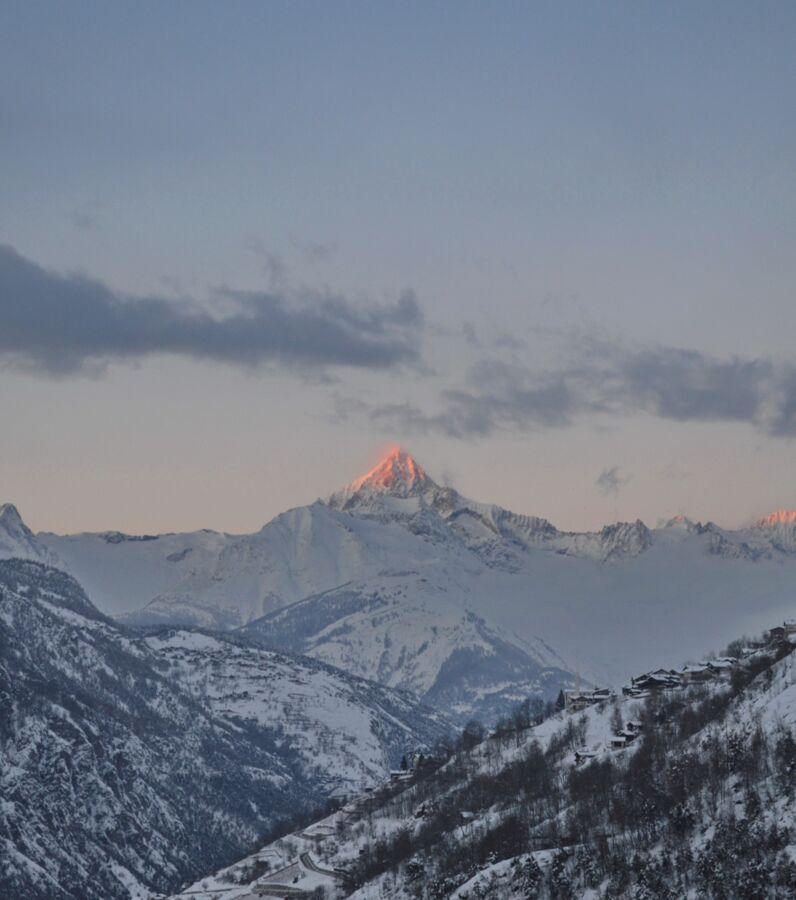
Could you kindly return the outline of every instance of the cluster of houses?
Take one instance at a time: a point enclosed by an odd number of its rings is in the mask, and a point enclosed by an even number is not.
[[[622,750],[630,744],[641,734],[643,727],[641,723],[632,721],[628,721],[622,729],[612,735],[608,743],[608,747],[612,750]],[[581,748],[576,750],[574,755],[575,765],[579,766],[599,755],[599,751],[585,748]]]
[[[732,671],[741,663],[735,657],[720,657],[711,660],[688,665],[679,670],[661,668],[632,678],[630,684],[622,688],[622,695],[631,698],[641,698],[656,691],[679,689],[690,685],[718,679],[728,679]],[[599,688],[592,690],[572,690],[563,692],[563,707],[567,712],[576,713],[588,707],[615,699],[617,695],[607,688]]]
[[[787,620],[781,625],[775,626],[767,631],[763,640],[750,643],[742,648],[738,657],[720,657],[685,666],[680,670],[660,668],[631,679],[631,683],[622,689],[623,696],[630,698],[641,698],[655,692],[682,689],[690,685],[719,680],[728,680],[732,672],[753,656],[772,652],[787,644],[796,645],[796,620]],[[605,687],[589,691],[574,690],[563,693],[563,707],[570,712],[576,712],[592,705],[615,699],[617,695]],[[608,745],[612,750],[623,750],[638,737],[642,730],[641,723],[630,721],[610,738]],[[575,752],[575,765],[581,765],[598,755],[598,751],[582,748]]]
[[[622,688],[623,696],[634,698],[642,697],[656,691],[677,689],[713,680],[729,678],[732,671],[740,665],[740,661],[733,657],[719,657],[719,658],[688,665],[679,670],[669,669],[658,669],[641,675],[631,679],[631,684]]]
[[[569,712],[578,712],[590,706],[614,699],[617,695],[607,688],[598,688],[588,691],[583,691],[579,689],[563,691],[563,699],[564,709]]]
[[[788,643],[796,643],[796,620],[787,620],[781,625],[775,626],[767,631],[763,640],[752,642],[741,648],[739,657],[721,657],[685,666],[681,670],[667,669],[658,669],[631,679],[631,685],[623,687],[623,695],[629,697],[641,697],[651,692],[681,688],[698,683],[729,678],[730,674],[746,660],[756,655],[776,650],[781,646]]]
[[[740,649],[741,658],[745,660],[762,653],[777,650],[785,644],[796,644],[796,619],[784,620],[783,625],[778,625],[771,628],[765,633],[763,640],[751,641]]]

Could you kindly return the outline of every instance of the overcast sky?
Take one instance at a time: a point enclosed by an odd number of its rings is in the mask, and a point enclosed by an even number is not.
[[[207,527],[251,531],[285,508],[309,502],[358,475],[387,443],[404,443],[437,480],[451,482],[469,496],[549,518],[561,528],[592,528],[617,519],[657,520],[681,513],[734,527],[774,508],[796,507],[796,97],[796,6],[791,2],[612,3],[306,2],[4,3],[0,58],[0,500],[15,502],[34,529],[157,531]]]

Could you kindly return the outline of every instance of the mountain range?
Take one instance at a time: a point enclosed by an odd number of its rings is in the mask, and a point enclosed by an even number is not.
[[[579,681],[615,685],[651,666],[678,664],[743,634],[753,634],[793,616],[796,567],[796,513],[779,512],[735,532],[679,518],[653,529],[640,522],[617,523],[591,533],[563,532],[546,520],[475,502],[434,481],[411,455],[395,448],[370,472],[323,500],[282,513],[253,535],[231,535],[205,530],[182,535],[33,534],[11,503],[0,507],[0,894],[25,898],[142,897],[243,857],[253,842],[285,817],[308,811],[330,797],[360,793],[380,783],[401,758],[443,743],[473,716],[493,724],[530,697],[549,701]]]
[[[131,536],[116,532],[70,535],[30,534],[11,506],[0,513],[0,555],[17,555],[58,565],[74,575],[104,612],[130,625],[195,627],[240,633],[267,646],[305,654],[388,686],[410,690],[462,718],[474,713],[491,719],[531,691],[550,698],[578,674],[593,682],[617,684],[648,662],[648,638],[653,634],[660,663],[674,665],[701,654],[711,640],[725,641],[740,633],[756,633],[791,611],[796,564],[796,513],[782,512],[735,531],[678,518],[652,529],[640,521],[610,524],[595,532],[562,532],[547,520],[467,499],[453,488],[439,485],[409,453],[393,447],[374,469],[324,500],[280,514],[253,535],[229,535],[207,530],[181,534]]]
[[[30,900],[140,897],[175,884],[213,865],[236,858],[280,820],[317,807],[327,797],[373,787],[407,754],[431,746],[450,733],[449,723],[409,694],[391,690],[303,657],[292,657],[248,645],[232,637],[168,629],[146,634],[118,625],[98,611],[71,576],[35,561],[15,559],[0,563],[0,896]]]

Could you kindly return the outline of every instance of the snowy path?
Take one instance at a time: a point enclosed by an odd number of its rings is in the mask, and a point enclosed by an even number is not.
[[[341,873],[332,870],[319,867],[314,861],[308,852],[303,852],[300,857],[301,863],[309,870],[317,874],[321,875],[340,881],[342,881],[344,877]]]

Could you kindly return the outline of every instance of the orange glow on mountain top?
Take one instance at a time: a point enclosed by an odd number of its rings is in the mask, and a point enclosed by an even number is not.
[[[760,526],[782,524],[792,524],[796,523],[796,510],[778,510],[756,520],[756,525]]]
[[[432,482],[426,472],[411,455],[398,445],[394,445],[389,447],[378,463],[368,472],[354,481],[348,486],[349,490],[354,492],[364,489],[379,491],[388,491],[397,485],[401,485],[409,488]]]

